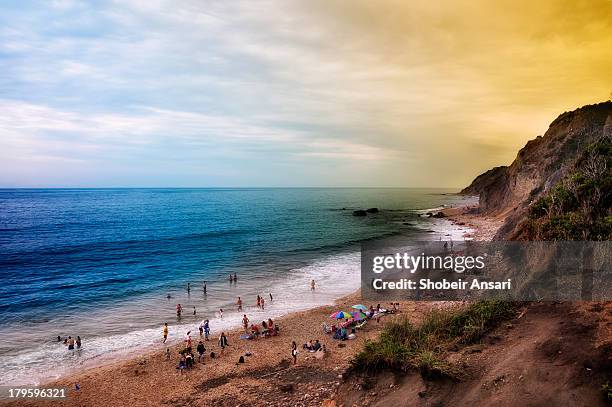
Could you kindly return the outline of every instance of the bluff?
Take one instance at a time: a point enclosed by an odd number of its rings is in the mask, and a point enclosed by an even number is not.
[[[496,237],[498,239],[539,239],[546,240],[569,239],[589,239],[606,240],[612,228],[611,203],[612,177],[610,171],[612,167],[612,100],[563,113],[552,122],[545,134],[530,141],[521,149],[511,165],[494,168],[480,175],[460,193],[480,196],[480,213],[490,216],[496,216],[506,220]]]

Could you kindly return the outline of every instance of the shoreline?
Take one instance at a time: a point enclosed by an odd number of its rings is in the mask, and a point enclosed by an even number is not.
[[[182,398],[192,399],[207,405],[223,405],[224,400],[239,400],[242,394],[236,392],[243,380],[264,389],[278,393],[278,389],[268,389],[267,381],[257,376],[270,374],[274,375],[279,366],[285,366],[290,358],[290,343],[295,340],[299,347],[309,340],[319,339],[329,350],[324,359],[316,360],[306,352],[300,352],[296,369],[313,369],[324,372],[331,384],[319,392],[322,399],[334,393],[339,377],[348,368],[350,359],[355,352],[362,349],[365,340],[376,338],[384,325],[384,321],[395,316],[385,316],[380,324],[370,320],[365,329],[358,332],[357,339],[344,342],[335,341],[323,333],[321,325],[332,322],[328,316],[339,309],[349,312],[352,304],[362,303],[359,289],[350,294],[341,296],[331,304],[288,313],[274,320],[281,326],[280,336],[253,340],[239,340],[242,329],[238,328],[231,329],[227,332],[230,345],[223,356],[212,360],[207,356],[205,365],[197,364],[193,370],[180,374],[175,368],[178,362],[178,351],[183,347],[180,338],[161,349],[154,349],[155,344],[145,348],[134,348],[134,355],[126,355],[91,366],[83,365],[83,370],[66,374],[59,378],[45,381],[44,386],[58,386],[68,388],[68,399],[50,402],[54,405],[114,405],[117,400],[136,405],[159,403],[162,399],[171,404],[183,404]],[[400,306],[401,314],[408,313],[415,320],[433,307],[450,305],[430,302],[402,302]],[[208,342],[204,342],[207,349],[206,356],[212,351],[219,355],[217,340],[219,332]],[[453,227],[460,226],[454,216],[449,214],[446,220]],[[239,356],[250,353],[244,365],[237,364]],[[247,315],[257,324],[260,311],[253,315],[247,311]],[[192,336],[194,349],[198,342],[199,336],[197,330]],[[478,229],[470,224],[471,231],[464,231],[479,236]],[[207,389],[203,394],[193,391],[194,386]],[[165,347],[171,350],[170,360],[166,360]],[[455,210],[463,207],[455,207],[444,210]],[[81,390],[74,390],[77,382]],[[24,405],[41,405],[38,402]],[[159,335],[161,343],[161,327]]]

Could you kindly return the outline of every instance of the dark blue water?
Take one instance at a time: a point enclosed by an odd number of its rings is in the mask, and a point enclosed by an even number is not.
[[[345,259],[330,263],[334,257],[357,252],[360,241],[396,234],[424,233],[417,223],[422,221],[413,211],[451,203],[459,198],[440,194],[449,191],[402,189],[63,189],[42,190],[0,190],[0,329],[10,334],[10,340],[0,340],[1,370],[6,374],[12,368],[9,359],[58,335],[79,334],[91,340],[153,327],[173,315],[175,298],[212,315],[213,310],[230,305],[236,295],[248,295],[280,285],[284,275],[314,272],[313,265],[322,264],[315,273],[323,279],[326,272],[349,262]],[[363,218],[352,216],[352,209],[378,207],[382,212]],[[239,287],[228,286],[225,280],[229,272],[240,274]],[[207,298],[200,295],[200,286],[205,279],[210,288]],[[330,275],[328,296],[334,297],[334,282]],[[191,282],[194,293],[186,294],[186,283]],[[174,297],[172,301],[165,300],[168,293]],[[324,300],[312,299],[313,304]]]

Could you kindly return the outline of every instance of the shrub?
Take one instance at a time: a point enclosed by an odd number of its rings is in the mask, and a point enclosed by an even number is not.
[[[499,300],[482,300],[456,311],[432,311],[427,314],[419,327],[412,325],[406,317],[388,324],[377,341],[368,341],[361,352],[357,354],[351,363],[354,370],[361,371],[374,371],[385,369],[402,371],[409,369],[419,370],[425,377],[448,377],[456,379],[460,377],[460,372],[443,358],[449,347],[454,344],[468,344],[476,342],[487,332],[494,327],[501,321],[512,317],[516,311],[516,304]]]

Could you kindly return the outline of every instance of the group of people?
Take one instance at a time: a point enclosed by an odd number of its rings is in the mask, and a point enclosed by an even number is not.
[[[332,333],[334,339],[343,340],[353,339],[356,333],[356,329],[364,326],[367,320],[373,319],[380,323],[380,317],[385,314],[393,314],[399,312],[399,308],[400,304],[397,302],[392,302],[389,309],[382,308],[380,303],[375,307],[371,304],[368,310],[364,312],[366,316],[366,320],[356,320],[352,318],[343,321],[329,328],[325,323],[323,328],[325,333]]]
[[[272,336],[278,335],[280,329],[278,325],[270,318],[266,321],[262,321],[260,330],[259,325],[253,323],[249,325],[250,321],[245,313],[243,316],[242,322],[244,330],[244,333],[241,338],[244,339],[255,339],[261,336],[267,337]]]
[[[258,309],[265,310],[265,300],[263,296],[257,295],[256,300],[256,305]],[[243,301],[242,299],[239,295],[236,302],[238,312],[239,311],[243,311]],[[273,302],[273,297],[272,293],[269,293],[270,302]]]
[[[278,335],[280,330],[278,325],[270,318],[261,322],[261,326],[251,322],[245,313],[242,321],[245,334],[240,337],[243,339],[254,339],[260,336],[268,337]],[[185,346],[180,352],[179,362],[177,367],[181,372],[185,369],[190,369],[195,365],[196,361],[192,346],[191,330],[186,335],[184,340]],[[198,327],[200,336],[205,338],[199,341],[196,347],[196,351],[198,355],[197,362],[204,364],[204,359],[206,348],[203,341],[210,341],[210,321],[207,319],[201,322]],[[315,340],[303,345],[303,348],[311,352],[323,351],[325,347],[320,344],[319,340]],[[222,332],[219,338],[218,343],[220,350],[220,356],[224,353],[225,348],[229,346],[229,342],[224,332]],[[257,295],[256,300],[256,305],[258,309],[265,310],[265,300],[263,296]],[[163,325],[163,343],[166,343],[169,333],[168,322]],[[177,317],[180,319],[183,313],[183,306],[177,302],[176,309]],[[297,346],[294,341],[292,344],[292,355],[295,363],[297,359]],[[236,302],[238,311],[243,311],[243,299],[239,296]],[[237,274],[233,273],[228,278],[230,283],[236,283],[238,279]],[[202,287],[203,292],[206,296],[208,282],[204,281]],[[310,285],[311,292],[315,290],[315,280],[311,280]],[[166,348],[166,358],[170,360],[170,348]],[[218,314],[221,319],[223,318],[223,309],[220,308]],[[191,289],[190,283],[187,283],[187,292],[190,293]],[[274,301],[272,293],[269,293],[270,302]],[[209,357],[216,358],[215,352],[211,352]],[[193,310],[193,315],[196,316],[196,309],[194,305]],[[80,337],[77,344],[80,348]],[[168,299],[173,298],[168,294]]]
[[[196,362],[195,356],[193,352],[193,344],[191,336],[191,330],[186,335],[184,340],[185,346],[179,353],[179,361],[176,369],[182,374],[184,370],[193,368]],[[196,351],[198,355],[197,359],[197,363],[205,364],[206,348],[203,341],[200,339],[196,347]],[[223,355],[226,347],[229,346],[229,342],[224,332],[222,332],[219,338],[218,342],[220,349],[220,355]],[[170,360],[170,350],[168,347],[166,353],[166,359]],[[212,359],[218,356],[214,352],[210,352],[210,358]]]
[[[314,341],[310,340],[307,343],[303,344],[303,349],[304,349],[310,352],[316,352],[323,349],[323,347],[318,339]]]
[[[68,347],[66,349],[71,350],[78,349],[76,350],[81,349],[82,345],[82,341],[80,335],[75,338],[71,337],[73,336],[69,336],[65,338],[64,337],[63,344]],[[57,343],[62,342],[62,338],[58,334],[57,339]]]
[[[258,309],[265,310],[265,300],[263,296],[257,295],[256,301],[256,305]],[[184,310],[182,305],[179,303],[177,303],[176,308],[176,314],[178,319],[181,318]],[[236,302],[238,312],[239,311],[243,311],[243,301],[240,296],[239,296]],[[236,283],[238,279],[237,275],[238,274],[234,273],[229,275],[229,279],[230,283]],[[202,286],[203,292],[206,296],[207,290],[207,283],[208,282],[204,281]],[[315,291],[315,280],[313,279],[310,284],[311,291]],[[218,313],[220,318],[223,318],[223,310],[224,309],[220,308]],[[187,286],[187,291],[189,295],[191,288],[190,283],[188,281]],[[274,299],[272,293],[269,293],[270,302],[273,302]],[[195,305],[193,308],[193,313],[194,317],[197,314]],[[168,300],[173,297],[168,293],[167,298]]]
[[[176,308],[176,314],[178,319],[180,319],[182,315],[184,309],[180,303],[177,303]],[[197,307],[193,306],[192,316],[196,316],[197,313],[196,308]]]

